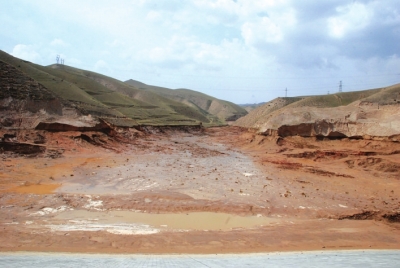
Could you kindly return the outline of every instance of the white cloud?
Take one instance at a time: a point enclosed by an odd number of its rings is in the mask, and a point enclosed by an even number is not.
[[[241,33],[244,40],[247,45],[255,46],[271,43],[279,43],[283,41],[287,32],[290,32],[291,29],[296,26],[297,22],[295,10],[285,1],[274,1],[246,1],[242,3],[243,7],[240,11],[241,19],[243,23],[241,27]]]
[[[242,54],[241,47],[242,46],[238,40],[224,40],[219,44],[211,44],[201,41],[194,37],[186,37],[177,35],[172,37],[170,41],[163,45],[144,50],[139,53],[141,55],[140,60],[144,62],[151,59],[152,65],[161,66],[165,68],[183,68],[207,70],[217,70],[228,64],[235,64],[235,62],[240,61],[238,58],[239,54]]]
[[[61,39],[57,38],[53,40],[50,44],[52,46],[57,46],[66,47],[70,45]]]
[[[288,8],[290,8],[290,4],[289,1],[283,0],[254,0],[250,1],[246,0],[238,0],[237,2],[240,7],[239,12],[244,15],[251,16],[258,13],[267,11],[268,12],[278,12],[283,11]]]
[[[116,48],[121,47],[126,45],[126,43],[125,42],[118,39],[116,39],[111,42],[106,42],[106,46],[107,45],[111,47]]]
[[[76,67],[80,68],[77,66],[82,66],[82,64],[83,64],[81,60],[74,58],[69,58],[63,62],[67,65]]]
[[[195,7],[201,8],[215,10],[219,10],[224,12],[233,13],[237,12],[238,8],[239,5],[234,1],[230,0],[218,0],[214,1],[206,0],[194,0],[193,3]]]
[[[175,87],[180,86],[198,89],[214,90],[211,95],[229,96],[231,100],[253,95],[259,97],[253,90],[267,94],[268,90],[289,88],[294,96],[296,88],[307,90],[313,82],[316,94],[320,88],[320,83],[337,84],[342,78],[347,87],[351,85],[348,76],[358,76],[375,74],[384,75],[399,69],[400,41],[400,12],[398,0],[367,1],[361,0],[352,1],[338,0],[325,1],[305,0],[162,0],[121,0],[112,2],[103,0],[36,1],[15,0],[7,2],[8,9],[0,0],[0,9],[8,10],[7,17],[0,16],[0,40],[0,47],[11,48],[13,55],[41,64],[52,64],[57,54],[65,53],[66,64],[103,73],[124,80],[131,78],[153,83],[157,85]],[[238,90],[234,93],[218,92],[219,88]],[[317,77],[330,77],[328,81],[322,80]],[[293,75],[297,80],[284,79]],[[365,86],[361,85],[352,89],[360,89]],[[316,77],[311,83],[309,77]],[[55,21],[50,26],[47,21]],[[324,91],[333,90],[325,87]],[[21,16],[30,13],[29,17]]]
[[[146,18],[147,20],[155,22],[159,21],[162,17],[161,12],[152,10],[147,13]]]
[[[241,32],[242,30],[242,35],[247,45],[256,45],[262,43],[279,43],[283,38],[283,33],[280,27],[267,17],[264,17],[254,22],[246,22],[242,27]]]
[[[94,70],[97,71],[95,72],[110,71],[110,69],[108,65],[104,60],[101,59],[97,61],[94,65]]]
[[[373,11],[363,4],[356,2],[345,6],[341,6],[336,8],[338,15],[333,17],[328,18],[328,24],[329,34],[333,37],[338,38],[342,38],[347,34],[364,28],[369,24],[373,14]]]
[[[39,53],[37,53],[34,47],[30,45],[19,44],[15,46],[14,47],[11,53],[14,57],[16,57],[29,61],[33,62],[37,62],[41,60],[41,57]]]

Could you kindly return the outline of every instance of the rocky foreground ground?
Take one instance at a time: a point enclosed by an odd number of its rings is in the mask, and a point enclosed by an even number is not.
[[[0,192],[0,251],[36,251],[146,253],[202,253],[257,252],[296,250],[351,249],[359,248],[386,249],[400,248],[400,142],[357,139],[335,139],[265,136],[238,127],[225,127],[200,130],[135,131],[111,136],[100,132],[59,131],[51,132],[45,130],[1,131]]]

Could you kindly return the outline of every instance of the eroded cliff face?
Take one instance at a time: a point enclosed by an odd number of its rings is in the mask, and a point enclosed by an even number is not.
[[[393,105],[381,106],[365,103],[359,103],[355,105],[337,108],[312,108],[310,107],[287,109],[283,112],[274,114],[268,121],[261,126],[260,132],[266,135],[278,135],[282,137],[292,136],[313,137],[346,138],[383,139],[394,141],[400,141],[400,105]]]
[[[41,120],[51,117],[63,116],[63,111],[65,108],[61,101],[42,85],[24,74],[24,73],[10,65],[0,60],[0,128],[32,128]]]
[[[53,114],[62,115],[62,105],[59,99],[42,85],[24,74],[24,73],[10,65],[0,60],[0,110],[7,110],[24,111],[34,113],[36,113],[42,110]]]

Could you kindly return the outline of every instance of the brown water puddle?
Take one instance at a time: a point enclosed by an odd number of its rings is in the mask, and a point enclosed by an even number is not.
[[[82,226],[105,224],[111,226],[121,224],[137,224],[150,226],[157,229],[190,230],[219,230],[226,231],[238,228],[254,228],[258,226],[263,226],[282,222],[282,220],[273,218],[264,217],[260,215],[256,216],[241,216],[224,213],[204,212],[200,212],[173,214],[174,213],[164,214],[154,214],[131,211],[100,211],[72,210],[65,211],[57,215],[54,219],[59,220],[69,220],[70,224],[80,223]]]
[[[7,190],[7,192],[12,192],[26,194],[50,194],[54,192],[55,190],[61,186],[61,184],[28,184],[26,185],[18,186]]]

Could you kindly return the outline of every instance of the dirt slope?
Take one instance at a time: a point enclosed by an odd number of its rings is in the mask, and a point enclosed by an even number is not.
[[[301,100],[301,98],[277,98],[264,104],[258,107],[253,110],[247,115],[238,119],[234,124],[238,126],[252,128],[259,128],[260,126],[266,119],[271,113],[284,107],[294,102]]]

